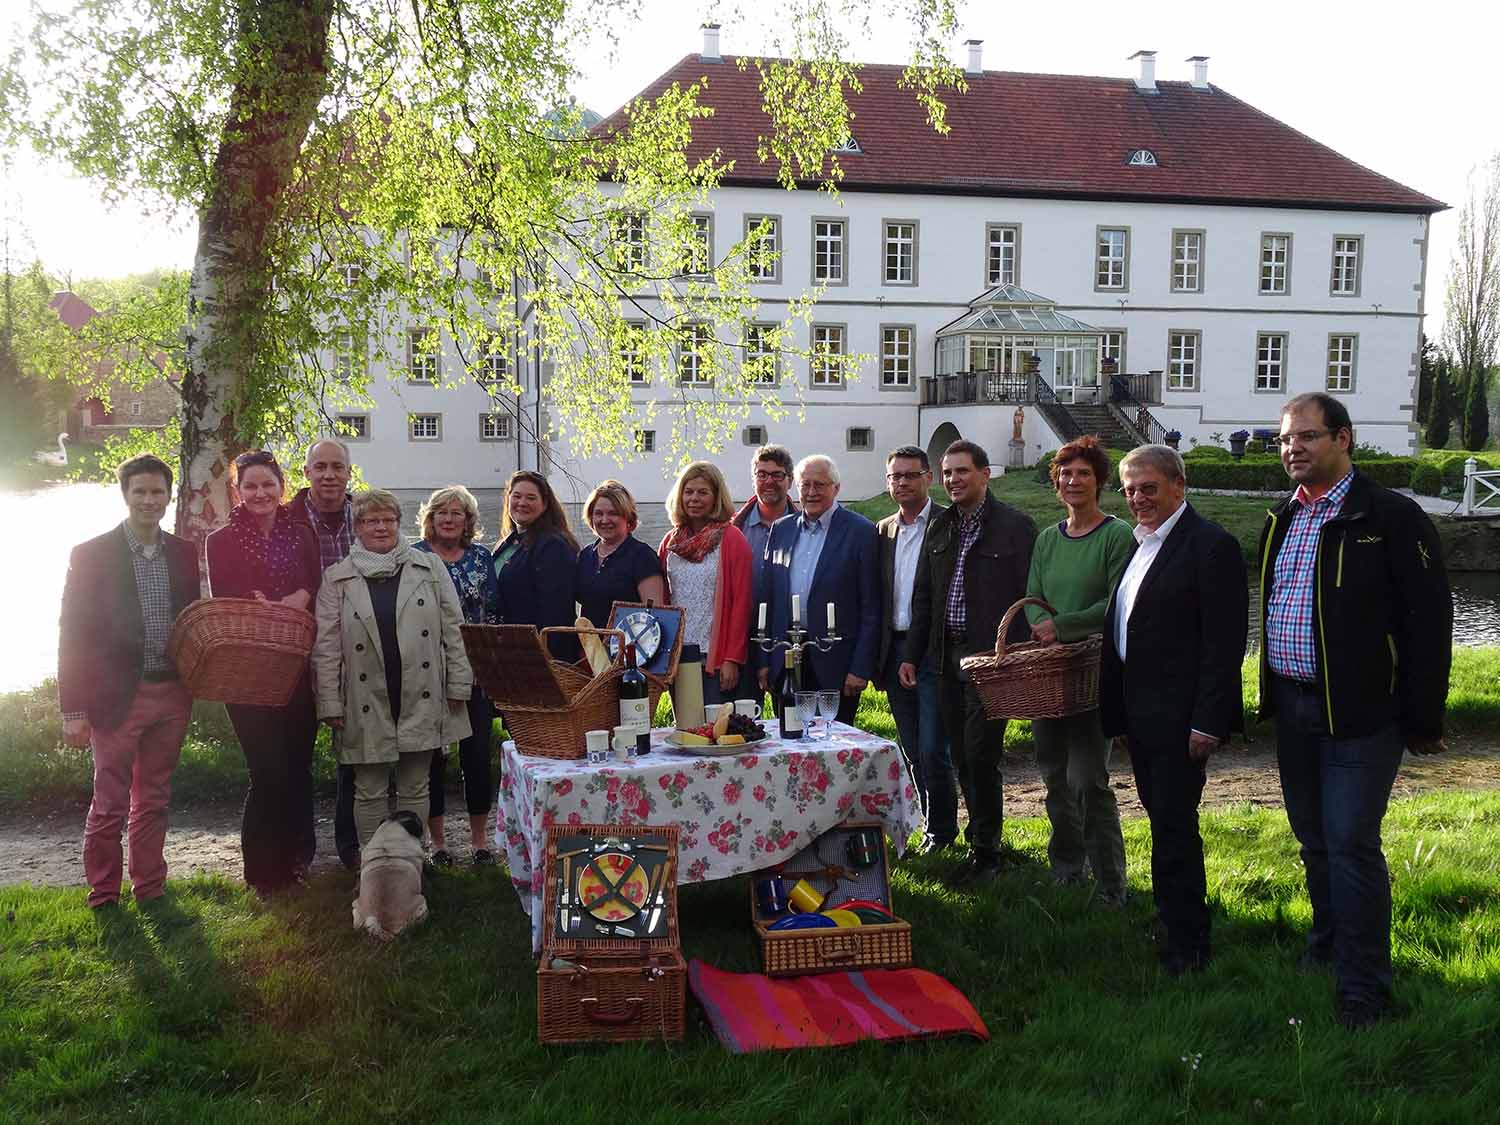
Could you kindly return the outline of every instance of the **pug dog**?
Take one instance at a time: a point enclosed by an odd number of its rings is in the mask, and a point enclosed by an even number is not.
[[[426,919],[429,910],[422,892],[422,840],[424,827],[420,818],[410,811],[402,810],[387,818],[362,849],[358,896],[353,903],[353,925],[356,930],[362,930],[383,941],[389,941],[405,928]]]

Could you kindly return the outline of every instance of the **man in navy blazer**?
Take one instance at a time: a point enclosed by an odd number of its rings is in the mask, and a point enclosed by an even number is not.
[[[1222,527],[1198,515],[1186,501],[1186,471],[1178,451],[1165,446],[1141,446],[1128,453],[1118,467],[1126,499],[1137,520],[1136,545],[1110,599],[1106,619],[1099,691],[1104,734],[1126,738],[1138,792],[1151,826],[1153,895],[1166,940],[1159,961],[1170,976],[1205,967],[1211,955],[1205,869],[1198,813],[1209,755],[1243,725],[1241,672],[1248,632],[1248,591],[1241,547]]]
[[[769,634],[781,637],[791,624],[794,594],[798,599],[800,621],[815,639],[835,631],[842,639],[825,653],[809,644],[804,651],[801,690],[838,690],[841,694],[838,721],[852,724],[861,692],[877,671],[882,617],[878,538],[873,522],[837,504],[840,482],[837,466],[829,456],[812,455],[797,463],[795,475],[802,510],[779,519],[773,526],[766,546],[765,567]],[[768,655],[757,650],[753,655],[760,667],[758,675],[765,688],[782,674],[783,649]],[[834,610],[833,628],[829,629],[829,606]]]

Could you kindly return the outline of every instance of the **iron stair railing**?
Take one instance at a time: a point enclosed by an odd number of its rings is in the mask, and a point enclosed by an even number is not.
[[[1137,398],[1133,392],[1131,381],[1142,377],[1114,375],[1110,377],[1110,390],[1109,403],[1115,410],[1122,423],[1134,431],[1138,439],[1144,444],[1166,444],[1167,429],[1154,416],[1146,405]]]

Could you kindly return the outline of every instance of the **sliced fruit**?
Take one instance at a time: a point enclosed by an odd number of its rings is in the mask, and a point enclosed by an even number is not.
[[[681,744],[690,746],[709,745],[713,743],[712,739],[688,730],[678,730],[677,735],[678,740]]]
[[[725,734],[719,737],[717,741],[719,745],[742,745],[746,744],[746,740],[745,736],[738,734]]]
[[[720,738],[727,733],[729,726],[730,718],[733,713],[731,709],[725,708],[721,712],[714,725],[714,734],[716,738]]]

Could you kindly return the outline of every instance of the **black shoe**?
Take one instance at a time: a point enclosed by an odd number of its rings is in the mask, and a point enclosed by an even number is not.
[[[1204,951],[1195,951],[1190,953],[1174,952],[1165,952],[1158,954],[1158,961],[1163,972],[1170,977],[1177,978],[1189,973],[1198,972],[1207,968],[1211,962],[1211,954]]]
[[[346,869],[352,871],[358,871],[360,866],[360,850],[358,846],[351,846],[339,849],[338,854],[341,862]]]
[[[434,867],[449,868],[453,867],[453,860],[451,855],[446,849],[438,849],[431,854],[431,863]]]
[[[936,837],[928,836],[922,841],[915,850],[918,855],[927,856],[935,855],[954,845],[956,837]]]
[[[491,851],[487,849],[477,849],[473,852],[472,861],[474,866],[493,866],[495,863],[495,859]]]
[[[1386,998],[1340,997],[1339,1021],[1345,1029],[1352,1032],[1365,1029],[1397,1014],[1391,1001]]]
[[[1001,873],[1001,866],[998,860],[992,856],[976,856],[965,862],[948,878],[947,883],[950,887],[972,887],[993,882]]]

